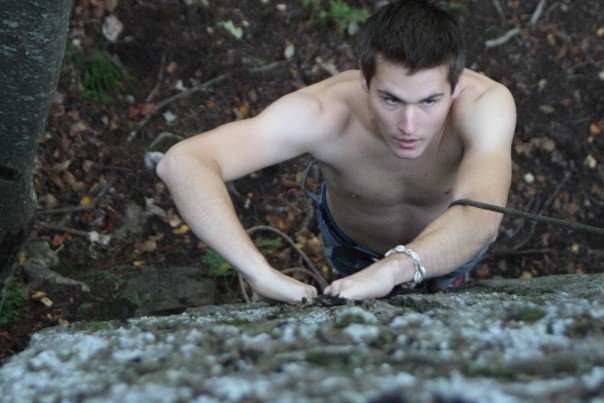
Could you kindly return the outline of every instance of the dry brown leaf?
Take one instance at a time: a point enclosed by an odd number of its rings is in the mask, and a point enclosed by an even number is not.
[[[177,234],[177,235],[186,233],[190,230],[188,226],[185,224],[183,224],[179,226],[179,227],[172,230],[172,233]]]
[[[47,297],[42,297],[40,300],[41,303],[43,304],[48,308],[52,307],[53,303],[54,302]]]
[[[31,300],[36,301],[38,301],[47,296],[47,294],[43,291],[37,290],[39,291],[35,291],[31,296]]]
[[[157,242],[149,239],[141,243],[137,242],[135,246],[136,251],[139,252],[152,252],[156,250],[157,248]]]

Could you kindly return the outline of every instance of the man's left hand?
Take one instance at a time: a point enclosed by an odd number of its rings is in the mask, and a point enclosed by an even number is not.
[[[397,261],[394,259],[386,258],[377,262],[363,270],[344,278],[335,281],[325,288],[324,293],[333,296],[338,296],[342,298],[358,300],[369,298],[377,298],[385,296],[393,289],[396,284],[395,277],[395,272],[397,269]]]

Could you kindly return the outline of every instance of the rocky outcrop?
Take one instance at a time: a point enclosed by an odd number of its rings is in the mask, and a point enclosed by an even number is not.
[[[604,399],[604,274],[579,276],[555,276],[526,280],[493,280],[477,283],[460,292],[434,295],[405,294],[388,299],[354,303],[322,298],[312,303],[293,305],[273,305],[265,304],[208,306],[172,316],[139,318],[123,322],[82,323],[45,330],[35,335],[28,348],[0,368],[0,400],[13,401],[189,401],[298,401],[302,400],[357,401],[570,401],[586,401]]]

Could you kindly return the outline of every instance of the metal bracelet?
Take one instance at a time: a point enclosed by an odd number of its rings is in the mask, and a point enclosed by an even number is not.
[[[385,253],[384,257],[387,257],[394,253],[403,253],[407,255],[412,259],[414,268],[413,283],[416,285],[423,281],[426,273],[425,267],[422,266],[420,262],[420,257],[417,253],[403,245],[398,245]]]

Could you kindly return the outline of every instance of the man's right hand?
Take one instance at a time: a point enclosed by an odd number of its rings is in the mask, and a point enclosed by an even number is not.
[[[254,279],[250,279],[249,282],[254,292],[260,296],[271,300],[287,302],[300,302],[304,297],[308,300],[315,298],[318,293],[315,287],[301,282],[281,273],[277,270],[272,268],[257,274]]]

